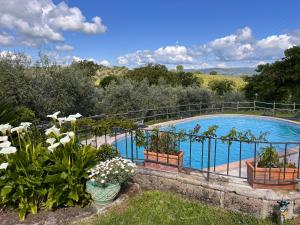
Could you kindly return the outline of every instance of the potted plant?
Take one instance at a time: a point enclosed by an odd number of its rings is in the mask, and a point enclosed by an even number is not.
[[[132,177],[135,171],[136,165],[130,161],[119,157],[117,157],[110,160],[107,160],[98,164],[92,169],[88,172],[90,172],[89,178],[91,179],[86,183],[86,188],[87,192],[91,194],[92,198],[97,204],[104,205],[109,203],[113,201],[118,194],[121,188],[121,185],[125,182],[131,177]]]
[[[145,167],[151,168],[172,171],[178,171],[182,166],[184,153],[180,149],[180,143],[184,138],[184,133],[181,131],[177,133],[174,127],[171,127],[171,129],[167,131],[161,131],[157,128],[151,131],[146,131],[146,133],[141,135],[147,140],[143,142],[145,150],[144,151]]]
[[[251,186],[255,188],[283,189],[289,190],[290,189],[297,189],[297,173],[298,171],[294,163],[288,161],[284,162],[284,159],[280,158],[278,153],[275,147],[268,147],[262,148],[261,152],[259,153],[258,160],[254,166],[254,161],[246,161],[247,167],[247,175],[248,181]]]

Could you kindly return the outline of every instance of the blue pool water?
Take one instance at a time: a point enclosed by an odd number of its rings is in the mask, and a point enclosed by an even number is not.
[[[268,132],[267,140],[271,142],[300,142],[300,125],[290,122],[263,117],[230,115],[226,116],[217,116],[212,116],[197,118],[193,120],[185,122],[181,122],[174,124],[176,130],[183,129],[187,132],[192,129],[198,124],[202,125],[199,134],[202,131],[206,131],[209,126],[218,125],[217,136],[222,136],[227,134],[233,127],[238,131],[245,131],[249,129],[257,136],[262,132]],[[238,161],[240,159],[254,158],[254,144],[242,143],[240,152],[240,142],[233,142],[228,152],[228,144],[219,140],[211,142],[210,160],[208,159],[208,141],[203,142],[205,143],[192,142],[192,150],[190,155],[190,142],[188,141],[181,143],[180,148],[184,153],[184,166],[199,169],[206,168],[209,161],[211,167],[216,166],[230,162]],[[123,156],[131,157],[131,138],[127,137],[117,141],[117,147]],[[133,140],[133,157],[143,160],[143,149],[140,147],[137,149]],[[278,144],[273,146],[279,151],[282,151],[286,148],[284,144]],[[257,153],[259,152],[260,148],[266,146],[260,143],[257,147]],[[296,145],[290,144],[286,147],[289,148],[293,147]],[[169,129],[166,127],[162,127],[159,129],[164,130]]]

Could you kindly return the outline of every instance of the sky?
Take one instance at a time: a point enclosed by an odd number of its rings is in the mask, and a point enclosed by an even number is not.
[[[71,62],[86,59],[108,66],[124,66],[135,67],[144,65],[148,63],[160,63],[172,68],[179,64],[187,68],[199,69],[213,67],[254,67],[258,64],[272,62],[283,57],[284,50],[296,45],[300,45],[300,0],[294,0],[188,0],[70,0],[66,1],[56,0],[0,0],[0,57],[6,56],[16,51],[25,53],[34,61],[38,59],[38,53],[40,52],[60,64],[67,64]]]

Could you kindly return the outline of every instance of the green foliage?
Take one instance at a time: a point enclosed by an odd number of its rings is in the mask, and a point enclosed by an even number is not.
[[[72,66],[77,70],[81,70],[86,76],[91,77],[96,75],[96,71],[97,71],[99,67],[98,64],[94,63],[93,61],[87,60],[80,60],[82,61],[74,62],[73,61]]]
[[[217,75],[219,73],[216,71],[212,71],[208,74],[213,75]]]
[[[100,146],[97,150],[97,157],[99,161],[104,161],[109,160],[116,157],[119,157],[120,155],[117,149],[111,145],[107,144],[104,144]]]
[[[231,92],[234,90],[235,83],[231,80],[223,79],[225,80],[214,80],[210,81],[208,85],[211,90],[215,92],[220,96],[222,96],[226,93]]]
[[[15,118],[11,119],[10,122],[11,124],[15,126],[19,124],[23,121],[25,121],[37,124],[39,121],[36,117],[35,113],[29,108],[20,106],[22,107],[20,107],[17,108],[15,114]]]
[[[269,168],[273,168],[278,167],[279,161],[279,156],[275,148],[273,147],[264,147],[266,148],[262,148],[259,154],[259,159],[258,166],[260,167]]]
[[[246,77],[245,80],[247,83],[245,87],[245,94],[248,99],[255,99],[255,94],[258,93],[258,99],[267,101],[271,101],[298,102],[300,99],[300,46],[296,46],[284,51],[285,57],[281,60],[275,62],[271,64],[259,65],[257,69],[258,74],[251,76]]]
[[[107,76],[103,78],[100,82],[100,86],[105,89],[106,89],[107,86],[113,82],[117,82],[118,80],[118,78],[116,76],[112,75],[108,76]]]
[[[4,99],[0,99],[0,124],[8,123],[9,122],[13,119],[15,118],[15,110],[12,104],[9,100]]]
[[[176,67],[176,71],[179,72],[183,72],[184,70],[184,69],[183,65],[177,65]]]
[[[133,130],[137,128],[137,125],[133,122],[130,120],[111,117],[112,118],[107,118],[96,121],[92,128],[98,136],[101,136],[105,134],[114,134],[114,128],[120,128],[129,130]]]
[[[20,127],[21,130],[17,133],[8,133],[9,141],[17,148],[15,153],[13,146],[9,153],[0,154],[0,164],[8,162],[8,168],[0,170],[0,205],[19,209],[19,216],[20,220],[24,220],[27,213],[36,214],[41,208],[50,209],[60,207],[71,206],[78,204],[83,206],[89,203],[90,199],[90,195],[85,190],[85,184],[88,179],[88,170],[94,166],[98,161],[96,154],[96,149],[90,146],[82,146],[78,138],[73,135],[69,142],[62,142],[59,137],[53,134],[49,134],[58,144],[55,149],[46,148],[44,142],[39,142],[36,138],[35,130],[25,130],[28,128]]]
[[[144,146],[144,148],[150,151],[155,151],[153,152],[172,154],[176,155],[180,151],[179,147],[179,142],[185,140],[185,135],[183,129],[176,133],[176,128],[172,126],[171,126],[165,131],[161,131],[160,132],[159,127],[157,127],[150,131],[140,131],[136,133],[136,139],[137,146]]]
[[[175,72],[173,72],[169,71],[167,67],[163,65],[157,64],[148,64],[148,65],[133,69],[133,70],[129,71],[127,77],[134,80],[141,82],[141,81],[146,79],[149,83],[150,87],[152,85],[159,85],[162,81],[166,84],[168,84],[172,86],[176,86],[181,85],[186,87],[187,86],[199,86],[202,84],[201,83],[193,73],[185,72],[183,70],[183,66],[179,65],[179,69]]]

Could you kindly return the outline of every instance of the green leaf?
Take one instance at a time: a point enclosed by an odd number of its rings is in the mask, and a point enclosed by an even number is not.
[[[13,188],[12,187],[11,185],[8,185],[4,186],[1,190],[1,196],[4,197],[11,192]]]
[[[68,196],[70,196],[68,197],[74,200],[77,201],[79,200],[78,193],[75,191],[71,191]]]

